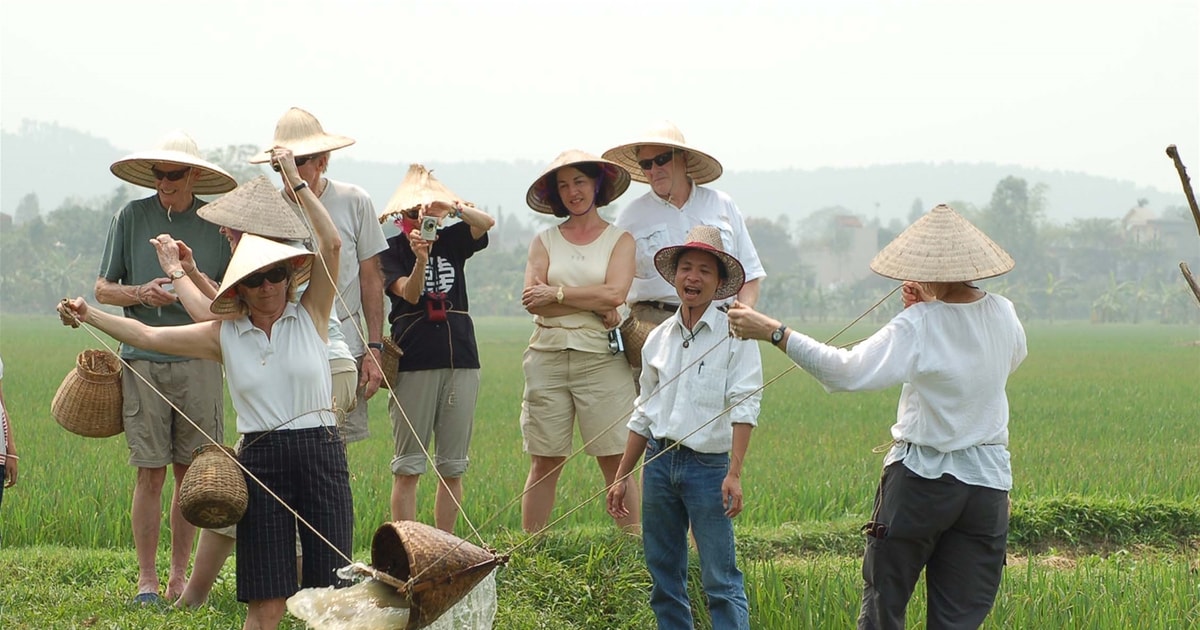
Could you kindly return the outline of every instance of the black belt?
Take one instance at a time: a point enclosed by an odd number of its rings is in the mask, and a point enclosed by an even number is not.
[[[665,451],[673,447],[681,451],[689,451],[691,450],[682,443],[668,438],[654,438],[658,444],[660,451]]]
[[[678,309],[680,305],[656,301],[640,301],[635,304],[639,304],[644,305],[671,313],[675,313]]]

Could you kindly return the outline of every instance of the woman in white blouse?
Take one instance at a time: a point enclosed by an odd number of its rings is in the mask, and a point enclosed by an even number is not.
[[[873,259],[870,268],[881,275],[902,281],[905,309],[874,335],[850,349],[838,349],[791,330],[778,321],[738,304],[728,313],[733,333],[741,337],[770,341],[832,392],[878,390],[902,384],[898,410],[871,519],[864,528],[868,543],[863,563],[864,589],[858,628],[904,628],[906,607],[922,569],[926,571],[929,628],[972,628],[980,626],[995,601],[1005,557],[1012,476],[1008,448],[1009,407],[1005,389],[1008,378],[1027,354],[1025,334],[1011,301],[979,289],[972,281],[1005,274],[1015,266],[1008,254],[951,208],[940,204],[902,233]]]

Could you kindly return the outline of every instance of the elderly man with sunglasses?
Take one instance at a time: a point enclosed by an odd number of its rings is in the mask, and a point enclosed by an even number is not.
[[[196,529],[179,513],[178,490],[192,459],[192,450],[208,442],[205,433],[221,442],[223,435],[223,384],[221,367],[217,362],[167,355],[123,343],[120,353],[131,369],[122,370],[124,432],[130,451],[129,464],[137,468],[131,511],[132,530],[139,569],[135,605],[163,605],[156,564],[161,518],[161,496],[168,464],[172,464],[175,485],[170,508],[171,553],[166,596],[171,601],[182,593]],[[123,181],[156,190],[152,196],[130,202],[113,217],[94,291],[98,302],[123,308],[125,316],[154,327],[193,323],[175,295],[172,283],[180,277],[164,275],[150,239],[168,231],[195,246],[197,268],[209,278],[221,280],[231,257],[217,226],[201,219],[196,211],[206,203],[195,195],[224,193],[236,187],[236,181],[218,166],[201,159],[196,143],[184,133],[176,132],[167,136],[157,149],[135,153],[113,163],[110,170]]]
[[[627,298],[633,318],[656,325],[666,320],[678,309],[679,301],[674,288],[657,273],[654,263],[654,254],[665,247],[684,244],[688,232],[699,225],[709,225],[719,229],[724,250],[740,260],[745,270],[745,283],[736,296],[737,301],[753,306],[758,300],[760,282],[766,275],[739,209],[729,195],[700,185],[716,180],[722,174],[722,167],[716,159],[688,144],[680,130],[671,122],[664,122],[634,141],[619,145],[605,152],[602,157],[622,165],[635,181],[649,184],[652,189],[622,209],[615,224],[630,233],[636,241],[636,273]]]

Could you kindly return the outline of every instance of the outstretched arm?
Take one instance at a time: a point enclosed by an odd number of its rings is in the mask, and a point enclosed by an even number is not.
[[[58,307],[63,324],[75,327],[81,322],[92,325],[119,341],[136,347],[172,355],[217,361],[222,359],[219,340],[220,322],[215,321],[176,326],[151,327],[131,318],[112,315],[91,307],[81,296],[72,300],[63,300]]]

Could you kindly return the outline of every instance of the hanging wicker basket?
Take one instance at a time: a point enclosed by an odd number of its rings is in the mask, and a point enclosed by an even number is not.
[[[102,438],[117,435],[123,431],[122,416],[122,405],[121,364],[117,356],[105,350],[89,349],[78,354],[75,368],[68,373],[54,395],[51,405],[51,414],[60,425],[69,431],[80,436]]]
[[[624,340],[624,352],[627,360],[631,367],[637,369],[642,367],[642,349],[649,333],[657,326],[650,322],[639,320],[630,315],[620,326],[621,334]]]
[[[430,625],[481,582],[496,567],[507,563],[508,557],[470,543],[449,533],[415,521],[397,521],[382,525],[376,532],[372,544],[372,568],[360,573],[391,585],[411,602],[409,620],[405,630],[417,630]]]
[[[390,388],[394,384],[398,377],[399,360],[403,356],[403,352],[390,337],[385,336],[383,339],[383,348],[381,354],[381,369],[384,377],[381,383],[381,388]]]
[[[196,449],[192,462],[182,480],[178,499],[181,513],[188,522],[198,527],[210,529],[228,527],[240,521],[247,507],[248,495],[244,474],[235,462],[236,454],[231,447],[215,444],[209,444]]]

